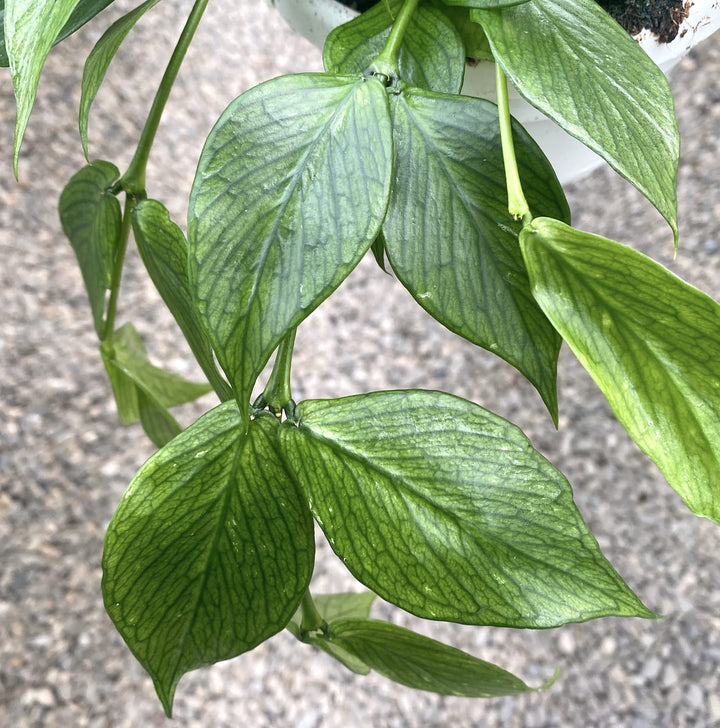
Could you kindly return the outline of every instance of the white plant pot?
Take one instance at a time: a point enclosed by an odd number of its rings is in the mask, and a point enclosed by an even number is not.
[[[578,179],[604,164],[603,160],[583,144],[571,136],[525,101],[512,87],[510,93],[510,109],[514,117],[519,120],[544,151],[563,183]],[[662,44],[648,31],[643,31],[636,37],[642,47],[661,69],[667,75],[690,49],[708,37],[720,27],[720,0],[694,0],[689,9],[688,16],[681,25],[677,36],[672,42]],[[353,19],[358,13],[335,0],[267,0],[275,7],[294,30],[321,49],[330,30]],[[494,65],[486,62],[466,66],[463,93],[496,101]]]

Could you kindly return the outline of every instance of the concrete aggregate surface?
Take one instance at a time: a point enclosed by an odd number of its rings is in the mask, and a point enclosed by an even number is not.
[[[666,616],[661,620],[602,620],[555,630],[525,632],[429,623],[380,603],[374,613],[447,641],[539,685],[561,667],[561,679],[548,691],[509,699],[473,700],[435,696],[402,688],[374,674],[359,678],[284,632],[245,656],[188,674],[179,684],[172,723],[165,718],[151,681],[131,655],[104,612],[100,592],[100,562],[104,530],[125,487],[153,448],[139,429],[120,427],[98,352],[81,278],[72,252],[61,231],[55,206],[64,183],[84,163],[75,125],[83,60],[104,27],[134,5],[130,0],[119,0],[101,17],[54,50],[47,63],[20,162],[20,183],[14,182],[11,166],[13,106],[9,73],[0,74],[0,580],[0,728],[274,727],[487,728],[672,728],[720,726],[720,531],[712,523],[694,517],[618,425],[598,390],[567,350],[562,352],[560,374],[560,429],[556,432],[534,389],[508,365],[452,335],[428,317],[393,278],[383,274],[371,260],[364,261],[336,294],[300,328],[294,367],[296,400],[400,387],[439,388],[471,399],[517,423],[574,485],[577,504],[611,562],[650,608]],[[717,36],[685,59],[673,79],[684,146],[679,180],[681,249],[674,262],[670,230],[642,197],[607,169],[567,188],[577,226],[635,245],[716,298],[720,297],[720,42]],[[294,35],[274,10],[250,0],[213,0],[172,95],[148,172],[148,190],[182,223],[193,173],[205,136],[228,101],[257,82],[281,73],[321,69],[320,52]],[[96,102],[90,124],[91,157],[113,160],[123,170],[190,1],[166,0],[149,12],[119,51]],[[132,320],[145,338],[152,358],[184,376],[199,376],[186,347],[133,253],[123,280],[119,323]],[[357,587],[320,536],[314,589],[318,592]],[[186,424],[214,402],[210,397],[180,412]]]

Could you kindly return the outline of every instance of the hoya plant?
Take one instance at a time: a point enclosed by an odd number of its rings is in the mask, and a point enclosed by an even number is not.
[[[171,220],[162,202],[146,196],[146,168],[159,122],[179,67],[209,0],[194,1],[127,168],[96,159],[73,175],[59,198],[59,217],[82,271],[100,351],[123,424],[140,423],[158,450],[135,475],[106,531],[102,587],[106,610],[130,649],[148,672],[169,716],[177,683],[187,671],[247,652],[284,629],[362,675],[374,670],[404,685],[445,694],[488,698],[536,689],[496,665],[369,615],[375,595],[416,616],[465,624],[538,629],[610,616],[655,617],[608,562],[574,504],[571,485],[515,425],[475,403],[445,392],[407,389],[295,402],[292,391],[295,331],[368,254],[397,278],[422,308],[450,330],[508,362],[533,384],[548,410],[548,426],[558,421],[557,362],[565,341],[603,392],[619,421],[695,514],[720,522],[720,305],[652,260],[623,244],[572,227],[564,191],[542,150],[508,112],[508,82],[530,103],[601,156],[653,204],[668,226],[668,245],[678,245],[676,185],[679,141],[670,90],[663,74],[603,7],[591,0],[384,0],[328,35],[323,54],[325,73],[300,73],[269,80],[235,98],[206,139],[189,197],[187,226]],[[52,45],[101,12],[112,0],[3,0],[0,63],[9,66],[16,97],[15,171],[43,65]],[[131,239],[208,380],[193,383],[150,363],[144,342],[131,323],[117,327],[124,259]],[[79,113],[80,140],[87,158],[90,108],[115,53],[132,28],[159,0],[147,0],[108,27],[86,59]],[[315,523],[365,592],[313,595],[309,589],[315,559]],[[494,62],[498,104],[460,94],[467,56]],[[212,390],[219,403],[183,431],[171,410]]]

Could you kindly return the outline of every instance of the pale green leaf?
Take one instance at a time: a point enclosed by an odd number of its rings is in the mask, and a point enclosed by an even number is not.
[[[400,50],[398,61],[400,78],[413,86],[451,93],[458,93],[464,80],[465,52],[460,34],[442,11],[429,5],[421,5],[411,17]],[[323,60],[326,68],[330,73],[360,74],[366,71],[380,54],[388,37],[395,18],[402,6],[402,0],[392,0],[389,6],[379,3],[353,20],[335,29],[328,35],[323,51]]]
[[[112,0],[78,0],[77,4],[71,14],[69,18],[59,33],[54,42],[56,44],[73,33],[114,1]],[[4,20],[4,12],[5,0],[0,0],[0,67],[8,67],[9,61],[5,45]]]
[[[536,219],[521,237],[522,249],[529,269],[536,299],[606,396],[616,416],[641,449],[648,454],[693,512],[720,522],[720,306],[704,293],[690,286],[647,257],[616,242],[575,230],[551,219]]]
[[[190,279],[195,301],[212,339],[214,348],[240,403],[247,403],[258,375],[283,336],[312,312],[347,276],[375,240],[385,214],[390,185],[392,144],[387,95],[384,86],[377,80],[307,74],[277,78],[252,89],[235,100],[222,115],[205,144],[191,194],[189,216]]]
[[[441,694],[465,697],[485,698],[524,693],[536,690],[502,668],[474,657],[467,653],[393,624],[370,619],[347,619],[334,622],[330,625],[328,642],[339,647],[354,655],[370,667],[391,680],[409,687]]]
[[[177,375],[157,367],[150,362],[142,339],[132,324],[127,323],[104,341],[101,347],[101,354],[113,388],[120,420],[123,425],[129,425],[140,420],[145,430],[156,445],[162,446],[181,429],[169,413],[168,408],[194,400],[210,391],[211,385],[189,381]]]
[[[597,153],[647,197],[668,222],[677,238],[677,206],[676,183],[679,153],[679,138],[672,95],[664,75],[637,43],[593,0],[532,0],[516,6],[495,10],[473,10],[473,17],[483,25],[496,59],[519,92],[532,104]]]
[[[415,390],[373,393],[340,399],[307,401],[297,406],[295,423],[284,422],[279,436],[284,458],[307,497],[315,517],[336,553],[359,580],[383,598],[419,616],[467,623],[522,627],[547,627],[609,615],[652,616],[604,558],[573,502],[571,487],[561,473],[535,451],[519,429],[483,408],[448,394]]]
[[[530,0],[443,0],[448,6],[460,6],[469,8],[488,9],[495,9],[513,7],[529,1]]]
[[[86,158],[88,158],[88,119],[91,105],[99,89],[108,67],[119,47],[124,39],[144,13],[156,4],[159,0],[146,0],[145,2],[116,21],[107,29],[88,56],[85,63],[81,87],[81,97],[79,111],[79,127],[81,141]]]
[[[533,299],[518,242],[520,224],[509,215],[497,107],[484,100],[428,92],[404,87],[399,95],[392,95],[395,179],[383,228],[388,259],[395,273],[421,306],[452,331],[502,357],[525,375],[539,391],[553,418],[557,418],[556,369],[560,338]],[[518,124],[512,126],[521,177],[527,181],[524,190],[533,211],[565,219],[570,215],[563,191],[547,159]]]
[[[142,200],[134,207],[132,215],[133,230],[139,252],[151,278],[169,309],[175,318],[202,370],[223,401],[232,398],[232,391],[217,369],[210,340],[192,300],[192,294],[188,278],[187,244],[183,232],[169,217],[167,210],[161,203],[154,200]]]
[[[5,42],[16,101],[16,118],[13,165],[17,177],[19,151],[35,99],[40,75],[48,54],[57,36],[69,18],[79,0],[5,0],[4,21]]]
[[[312,598],[316,608],[326,622],[342,619],[364,619],[368,618],[372,605],[376,598],[375,594],[368,591],[362,592],[347,592],[328,594],[313,594]],[[288,626],[293,626],[299,634],[302,621],[302,608],[299,607]]]
[[[371,591],[360,593],[343,593],[324,595],[312,595],[316,607],[327,623],[335,620],[346,619],[367,619],[372,605],[376,597]],[[370,672],[370,667],[355,655],[318,633],[308,634],[301,629],[302,615],[301,607],[287,626],[290,632],[297,638],[322,650],[340,662],[347,668],[356,674],[365,675]]]
[[[275,451],[277,419],[264,413],[253,420],[246,434],[235,402],[228,402],[210,411],[147,461],[133,479],[108,527],[103,558],[103,592],[106,609],[129,647],[151,676],[166,712],[170,714],[177,681],[188,671],[246,652],[282,629],[293,614],[312,574],[314,543],[311,516]]]
[[[122,214],[119,202],[110,189],[119,176],[119,170],[109,162],[97,161],[82,169],[72,177],[62,192],[59,203],[59,212],[64,233],[70,241],[77,258],[88,294],[96,331],[101,338],[103,333],[106,291],[110,290],[115,264],[115,258],[121,230]]]

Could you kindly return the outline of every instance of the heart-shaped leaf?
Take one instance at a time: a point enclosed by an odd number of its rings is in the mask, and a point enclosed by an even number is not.
[[[277,419],[268,413],[255,417],[246,433],[235,402],[228,402],[210,411],[147,461],[130,484],[108,528],[103,557],[103,592],[106,609],[129,647],[151,676],[166,711],[170,716],[177,681],[187,671],[245,653],[286,626],[308,584],[313,568],[314,542],[311,516],[275,451]]]
[[[226,109],[208,138],[200,160],[190,200],[189,222],[190,278],[197,306],[213,341],[214,348],[242,407],[248,403],[256,378],[283,336],[296,326],[343,281],[375,240],[386,211],[391,173],[392,141],[386,89],[378,80],[309,74],[277,78],[254,88],[239,97]]]
[[[306,401],[297,406],[295,423],[283,423],[279,437],[284,458],[308,499],[310,507],[336,553],[359,580],[382,597],[419,616],[467,623],[519,627],[547,627],[609,615],[652,616],[608,563],[574,505],[570,485],[560,473],[534,449],[519,429],[483,408],[448,394],[415,390],[373,393],[334,400]]]
[[[463,81],[465,61],[465,50],[458,31],[442,11],[429,5],[421,5],[412,15],[404,36],[398,59],[400,77],[413,86],[451,93],[459,93]],[[393,0],[389,3],[378,3],[360,16],[334,29],[327,37],[323,51],[324,66],[330,73],[357,74],[363,73],[381,53],[386,42],[395,19],[402,6],[402,0]]]
[[[404,87],[399,95],[392,95],[395,179],[383,228],[387,255],[394,272],[421,306],[452,331],[502,357],[525,375],[537,388],[553,417],[557,418],[556,369],[560,338],[533,299],[518,242],[519,224],[509,216],[497,107],[485,100],[433,93]],[[565,219],[570,215],[562,189],[547,159],[517,123],[513,127],[519,169],[526,183],[525,191],[533,211]]]
[[[677,206],[676,183],[679,153],[679,138],[672,95],[664,75],[637,43],[593,0],[530,0],[522,4],[495,10],[474,10],[472,17],[481,23],[490,41],[494,56],[520,93],[532,104],[597,153],[647,197],[668,222],[677,238]]]
[[[720,523],[720,305],[705,294],[687,284],[644,255],[618,243],[573,229],[551,219],[536,219],[520,236],[536,299],[603,392],[617,417],[636,443],[652,459],[692,511]]]
[[[96,331],[99,337],[103,336],[106,291],[110,289],[115,265],[115,259],[121,231],[122,215],[119,201],[109,190],[120,175],[118,169],[109,162],[97,161],[82,169],[72,177],[60,195],[59,212],[64,233],[68,237],[78,260],[89,299]]]

